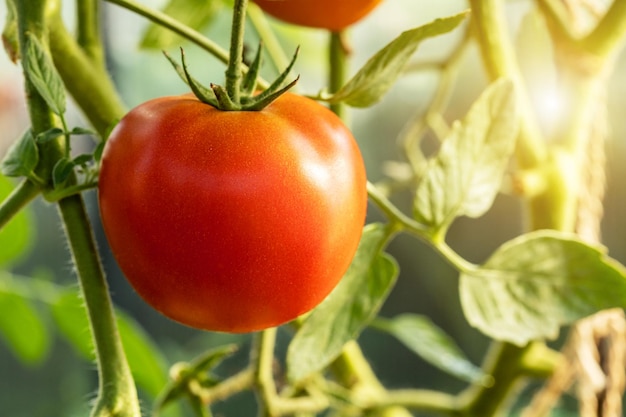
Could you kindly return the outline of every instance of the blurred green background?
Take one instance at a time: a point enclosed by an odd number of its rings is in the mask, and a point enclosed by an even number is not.
[[[45,358],[29,364],[18,358],[0,336],[0,416],[14,417],[85,416],[97,385],[95,366],[81,356],[61,337],[53,335]],[[461,311],[456,288],[457,280],[454,271],[424,244],[408,236],[401,236],[391,244],[389,251],[400,263],[401,276],[381,314],[390,317],[405,312],[426,314],[453,337],[475,364],[479,363],[489,341],[466,323]],[[110,69],[128,108],[153,97],[186,92],[185,87],[159,52],[138,50],[138,42],[147,26],[145,20],[115,6],[103,3],[104,26]],[[351,112],[354,133],[362,149],[371,182],[381,180],[383,161],[402,159],[395,142],[410,118],[426,109],[438,81],[438,71],[429,68],[409,73],[398,82],[380,103],[371,108]],[[210,347],[232,342],[249,343],[249,337],[207,333],[187,328],[163,318],[138,298],[118,270],[109,251],[99,223],[94,191],[85,194],[100,244],[114,302],[134,317],[163,351],[168,364],[191,358]],[[608,92],[611,138],[607,144],[608,182],[602,240],[616,259],[626,263],[624,173],[626,121],[622,115],[626,94],[626,60],[622,54],[617,61]],[[434,2],[414,0],[384,0],[383,4],[351,31],[354,54],[352,66],[355,70],[370,56],[403,31],[467,8],[463,0],[449,0]],[[421,360],[389,336],[367,329],[360,338],[365,352],[382,381],[390,387],[425,387],[455,392],[463,388],[463,383],[443,374]],[[11,268],[17,276],[34,276],[63,285],[75,285],[75,279],[55,208],[39,200],[31,206],[34,225],[31,251]],[[449,244],[470,261],[481,262],[501,243],[523,232],[523,212],[518,199],[502,194],[488,214],[479,220],[460,219],[454,224],[449,236]],[[301,54],[294,71],[302,76],[298,87],[301,92],[316,93],[324,84],[327,33],[318,30],[302,29],[272,21],[287,54],[301,44]],[[0,154],[28,125],[22,96],[20,68],[12,65],[3,53],[0,57]],[[471,46],[463,56],[459,75],[446,117],[448,121],[461,117],[487,83],[475,46]],[[186,45],[190,67],[199,80],[222,82],[224,66],[193,45]],[[424,43],[412,60],[416,63],[442,62],[460,40],[462,31]],[[223,9],[205,33],[221,45],[228,45],[230,15]],[[520,22],[530,8],[531,1],[520,0],[507,3],[513,37],[518,31]],[[250,396],[244,395],[216,408],[228,415],[251,415]],[[536,103],[547,126],[554,111],[553,97],[538,94]],[[239,368],[246,355],[237,355],[223,365],[226,374]],[[410,199],[403,194],[393,199],[403,210],[410,211]],[[72,109],[70,115],[71,125],[84,125],[79,111]],[[541,57],[527,50],[520,53],[526,65]],[[381,219],[375,208],[370,206],[369,221]],[[65,14],[71,26],[73,12],[67,1]],[[159,8],[164,2],[145,0],[145,4]],[[0,21],[7,14],[4,2],[0,7]],[[288,330],[282,329],[280,335],[283,342],[288,339]],[[22,317],[15,313],[14,322],[21,323]],[[563,413],[574,407],[566,402]],[[51,319],[45,319],[46,324],[52,328]],[[92,146],[87,139],[83,146]]]

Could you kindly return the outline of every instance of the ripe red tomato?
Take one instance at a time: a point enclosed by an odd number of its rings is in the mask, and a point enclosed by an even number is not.
[[[335,31],[341,30],[351,25],[364,17],[382,1],[380,0],[254,0],[257,5],[266,12],[271,15],[286,22],[304,26],[329,29]]]
[[[214,331],[241,332],[255,331],[288,322],[318,305],[336,285],[347,269],[356,250],[364,223],[367,202],[365,169],[357,144],[348,129],[330,110],[310,99],[287,93],[260,112],[223,112],[203,103],[190,95],[153,99],[131,110],[111,133],[103,153],[99,183],[99,203],[104,229],[114,255],[126,277],[144,300],[166,316],[190,326]]]

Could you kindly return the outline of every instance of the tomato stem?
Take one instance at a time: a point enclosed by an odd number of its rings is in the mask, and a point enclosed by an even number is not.
[[[236,0],[234,5],[231,32],[229,62],[225,73],[226,77],[226,90],[230,99],[235,105],[239,105],[241,101],[242,66],[243,62],[243,53],[245,26],[246,11],[248,0]]]
[[[349,68],[349,59],[348,61],[349,52],[347,47],[348,39],[348,34],[346,30],[338,32],[334,31],[330,32],[329,47],[329,81],[328,89],[331,94],[337,92],[343,85],[347,79]],[[336,114],[349,126],[348,114],[346,105],[342,102],[335,102],[330,104],[330,109]]]
[[[273,374],[274,356],[277,328],[269,328],[255,335],[256,339],[252,352],[251,362],[255,372],[254,376],[260,410],[259,415],[265,417],[276,417],[286,415],[292,415],[296,413],[305,413],[318,414],[328,408],[329,402],[325,396],[300,396],[293,398],[278,396]]]
[[[233,375],[216,385],[204,390],[200,397],[205,405],[209,405],[215,402],[222,401],[230,397],[235,394],[251,388],[254,382],[255,371],[250,367],[248,367],[238,373]]]
[[[385,389],[366,360],[359,345],[355,340],[347,343],[340,355],[331,366],[334,373],[342,384],[349,388],[357,387],[365,392],[384,393]],[[349,55],[347,45],[347,31],[336,32],[332,31],[330,35],[329,68],[329,87],[331,93],[340,89],[347,80],[349,65]],[[407,417],[412,414],[403,407],[384,407],[378,414],[382,417]],[[330,109],[337,114],[347,125],[348,114],[346,106],[342,103],[332,104]]]
[[[253,355],[252,361],[255,365],[255,377],[257,389],[256,392],[259,398],[260,416],[274,416],[275,412],[272,399],[276,394],[276,388],[273,376],[274,351],[277,328],[269,328],[255,335],[257,339]]]
[[[117,416],[140,417],[140,413],[136,390],[121,342],[106,281],[98,253],[90,222],[87,215],[82,195],[74,195],[59,201],[59,206],[87,310],[92,335],[94,342],[99,373],[99,394],[91,415],[92,417]]]
[[[95,345],[99,379],[99,394],[91,414],[92,417],[116,416],[139,417],[141,413],[135,387],[120,339],[111,301],[92,230],[82,196],[74,195],[59,201],[59,206],[88,313],[90,327]],[[20,0],[15,2],[18,19],[18,34],[20,51],[26,51],[27,36],[34,36],[47,48],[47,35],[44,30],[47,17],[46,12],[50,10],[52,2],[45,0]],[[34,135],[58,126],[51,110],[47,103],[32,83],[27,72],[25,78],[26,97]],[[42,177],[48,179],[54,165],[65,153],[65,144],[58,140],[52,140],[43,144],[39,144],[41,156],[37,170]],[[24,185],[17,194],[23,193],[22,203],[33,197],[35,190],[30,186]],[[9,203],[7,211],[14,211],[21,203],[14,194],[14,207]]]
[[[502,400],[508,396],[512,390],[519,386],[520,378],[529,376],[546,378],[550,376],[561,359],[561,355],[546,347],[543,342],[532,342],[526,346],[522,347],[503,342],[492,342],[483,364],[483,370],[494,379],[495,383],[489,386],[474,383],[458,396],[460,414],[471,416],[493,416],[498,414],[502,407]],[[530,369],[529,364],[543,363],[544,367],[540,370]]]
[[[76,4],[76,34],[77,42],[85,53],[96,66],[105,66],[104,55],[101,38],[101,29],[99,11],[100,2],[96,0],[82,0]]]

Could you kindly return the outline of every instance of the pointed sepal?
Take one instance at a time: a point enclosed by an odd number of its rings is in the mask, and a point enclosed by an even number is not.
[[[182,80],[189,86],[196,97],[201,101],[218,108],[218,103],[216,98],[211,89],[205,87],[188,73],[184,51],[181,47],[181,59],[182,65],[178,64],[167,52],[163,51],[164,56],[166,57]]]

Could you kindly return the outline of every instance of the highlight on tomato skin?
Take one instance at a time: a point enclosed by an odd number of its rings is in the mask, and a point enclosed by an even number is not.
[[[206,330],[237,333],[256,331],[286,323],[316,307],[335,287],[346,271],[356,251],[364,224],[367,204],[366,175],[362,158],[354,137],[337,116],[320,103],[287,92],[262,111],[220,111],[189,95],[153,99],[131,110],[111,133],[103,153],[98,191],[99,206],[105,233],[113,254],[126,278],[145,301],[167,317],[189,326]]]
[[[294,24],[303,26],[326,29],[334,31],[340,31],[359,21],[374,9],[383,0],[253,0],[265,12],[283,21]]]

